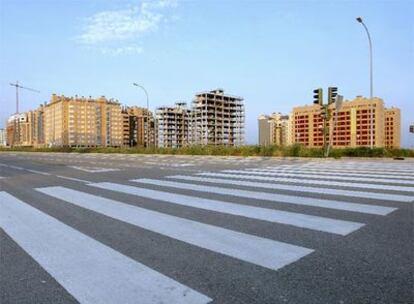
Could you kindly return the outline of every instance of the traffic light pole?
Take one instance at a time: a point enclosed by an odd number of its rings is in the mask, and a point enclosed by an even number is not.
[[[328,87],[328,100],[327,104],[323,104],[323,92],[322,88],[318,88],[313,91],[314,95],[313,94],[314,99],[313,103],[320,105],[321,114],[320,114],[323,118],[323,127],[322,131],[323,141],[323,153],[324,157],[328,157],[333,141],[333,132],[337,122],[337,113],[340,109],[342,102],[342,96],[337,94],[338,88],[336,87]],[[331,121],[332,112],[328,107],[335,102],[335,108],[336,110],[333,123]],[[329,121],[329,127],[327,126]]]

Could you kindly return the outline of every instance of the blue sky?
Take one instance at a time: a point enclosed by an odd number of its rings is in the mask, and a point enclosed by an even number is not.
[[[349,100],[358,95],[369,96],[368,43],[363,27],[354,20],[361,15],[370,29],[374,45],[374,95],[383,98],[387,106],[401,107],[403,120],[403,146],[414,147],[414,135],[408,134],[408,124],[414,121],[414,1],[247,1],[237,0],[183,1],[159,0],[149,1],[69,0],[65,1],[41,0],[0,0],[0,127],[15,108],[14,90],[8,83],[19,79],[22,85],[41,90],[40,94],[21,91],[21,110],[28,110],[49,99],[51,94],[105,96],[118,99],[126,105],[145,105],[145,95],[130,83],[138,82],[146,87],[150,96],[150,107],[171,104],[179,100],[190,102],[195,93],[216,88],[224,88],[227,93],[244,97],[246,106],[246,138],[248,143],[257,143],[257,116],[262,113],[279,112],[288,113],[293,106],[312,103],[312,89],[319,87],[338,86],[340,94]]]

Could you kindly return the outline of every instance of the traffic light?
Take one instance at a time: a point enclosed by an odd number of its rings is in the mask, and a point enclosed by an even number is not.
[[[410,132],[413,133],[414,133],[414,124],[412,125],[410,125]]]
[[[318,88],[318,89],[313,90],[314,95],[313,96],[314,100],[313,103],[316,104],[322,105],[323,103],[323,93],[322,88]]]
[[[331,105],[329,104],[335,103],[336,97],[338,93],[337,94],[338,88],[336,87],[329,87],[328,90],[328,105]]]

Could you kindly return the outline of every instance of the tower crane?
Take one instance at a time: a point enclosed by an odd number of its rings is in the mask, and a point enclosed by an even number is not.
[[[30,91],[37,92],[35,93],[40,93],[40,91],[26,87],[20,85],[18,81],[14,82],[16,83],[10,83],[10,85],[15,87],[16,91],[16,114],[20,113],[19,112],[19,89],[24,89]]]

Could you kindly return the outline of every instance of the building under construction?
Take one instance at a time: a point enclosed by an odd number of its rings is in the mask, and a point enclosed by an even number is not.
[[[192,104],[193,127],[192,131],[193,135],[192,142],[197,145],[212,145],[239,146],[244,144],[244,122],[245,116],[243,98],[224,94],[223,89],[217,89],[212,91],[196,94]]]
[[[165,106],[157,108],[156,113],[156,121],[157,137],[156,141],[158,147],[167,147],[176,148],[188,145],[192,143],[192,112],[187,106],[185,102],[177,102],[174,107]]]

